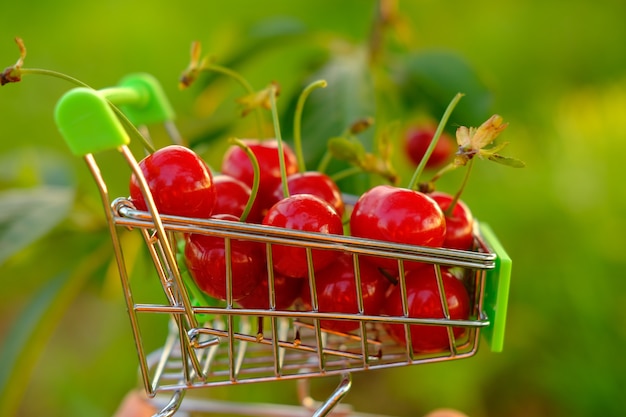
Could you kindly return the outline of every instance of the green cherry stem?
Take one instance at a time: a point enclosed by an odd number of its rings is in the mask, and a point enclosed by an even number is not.
[[[327,146],[327,148],[321,158],[316,169],[317,172],[325,173],[329,165],[333,158],[333,156]],[[352,137],[353,135],[350,128],[348,128],[338,137],[345,138]]]
[[[190,275],[185,263],[184,256],[186,241],[183,237],[177,240],[177,254],[176,254],[181,275],[191,295],[192,303],[194,302],[200,306],[210,306],[215,304],[215,300],[210,297],[199,289],[196,283]],[[204,322],[209,320],[200,320]],[[203,314],[198,316],[203,317]]]
[[[281,182],[283,190],[283,194],[284,198],[289,197],[289,191],[287,181],[287,176],[285,163],[283,149],[283,143],[280,128],[276,100],[276,86],[272,85],[270,88],[270,100],[273,124],[275,137],[277,142],[278,151],[280,171],[281,175]]]
[[[440,169],[437,173],[433,175],[429,182],[433,184],[438,180],[445,174],[458,168],[458,165],[454,162],[452,162]]]
[[[463,192],[467,184],[474,161],[474,157],[468,162],[466,171],[461,185],[459,189],[455,194],[445,212],[444,211],[445,216],[452,216],[453,211]]]
[[[327,150],[326,150],[319,163],[316,169],[319,172],[324,173],[332,159],[332,154]]]
[[[294,117],[294,144],[299,172],[302,173],[306,171],[306,167],[302,147],[301,130],[302,114],[304,105],[306,100],[312,91],[317,88],[325,88],[327,84],[326,80],[318,80],[308,85],[302,92],[299,97],[296,107]]]
[[[419,179],[425,167],[427,162],[434,150],[446,124],[452,112],[464,94],[461,93],[457,93],[447,107],[440,121],[430,144],[416,169],[409,183],[408,188],[413,190],[417,189],[419,183]]]
[[[74,84],[78,86],[93,89],[89,85],[75,78],[68,75],[51,70],[36,68],[20,68],[21,74],[33,74],[50,76],[64,80]]]
[[[336,182],[344,179],[350,176],[358,174],[363,172],[363,168],[356,166],[358,167],[350,167],[343,170],[337,172],[330,176],[331,179]]]
[[[154,146],[145,138],[120,109],[108,100],[107,101],[126,129],[129,135],[133,138],[140,141],[147,150],[152,154],[155,150]],[[20,72],[23,76],[29,74],[50,76],[56,78],[67,81],[79,87],[89,88],[93,90],[93,87],[71,76],[52,70],[36,68],[20,68]]]
[[[226,67],[215,64],[206,64],[201,67],[202,70],[217,72],[227,76],[231,78],[237,82],[245,89],[247,93],[251,95],[255,93],[254,89],[248,81],[242,76],[238,73]],[[258,132],[260,136],[259,139],[261,139],[264,137],[263,132],[262,113],[260,108],[257,108],[255,111],[256,120]]]
[[[256,157],[252,151],[244,142],[236,138],[232,138],[228,141],[240,147],[246,154],[250,160],[253,168],[253,183],[251,187],[251,193],[247,203],[240,217],[240,222],[245,222],[252,208],[254,202],[258,193],[260,174],[260,167],[258,161]]]

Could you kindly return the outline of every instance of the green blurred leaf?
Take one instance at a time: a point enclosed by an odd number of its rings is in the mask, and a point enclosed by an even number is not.
[[[74,266],[71,271],[66,271],[49,280],[32,298],[22,311],[9,330],[0,350],[0,359],[3,363],[0,367],[0,415],[14,415],[22,399],[24,391],[49,338],[76,296],[93,273],[110,255],[110,242],[106,240],[93,250],[87,251],[88,255],[81,258],[81,262]]]
[[[498,154],[493,154],[488,157],[489,161],[490,160],[501,164],[504,165],[512,167],[519,168],[525,167],[525,163],[522,161],[518,159],[510,157],[503,156]]]
[[[250,38],[258,42],[277,41],[288,39],[294,36],[305,34],[307,29],[306,25],[298,19],[287,16],[278,16],[276,17],[271,17],[260,21],[251,26],[249,32]],[[253,50],[257,50],[260,48],[256,48]],[[253,52],[252,48],[249,52]]]
[[[68,216],[73,203],[74,193],[74,188],[58,186],[41,186],[36,188],[22,189],[12,189],[0,192],[0,265],[11,256],[47,233]]]
[[[0,154],[0,184],[7,184],[11,187],[22,188],[36,186],[44,184],[58,186],[68,186],[74,184],[75,180],[73,171],[70,167],[70,163],[67,154],[60,153],[51,149],[30,147],[24,147],[10,150]]]
[[[220,60],[220,64],[227,68],[234,69],[242,66],[247,62],[256,58],[260,55],[267,54],[273,47],[284,47],[287,42],[292,42],[300,40],[302,36],[308,34],[306,27],[300,20],[288,17],[274,17],[262,20],[252,25],[247,31],[246,36],[241,37],[241,42],[235,44],[224,59]],[[195,82],[197,91],[203,91],[215,78],[220,77],[220,74],[214,73],[210,73]]]
[[[356,122],[362,119],[374,117],[376,109],[374,85],[370,72],[367,50],[362,47],[357,46],[344,48],[334,52],[326,63],[303,84],[307,85],[314,80],[323,79],[327,81],[328,87],[311,95],[308,99],[303,112],[302,125],[302,144],[307,166],[317,166],[327,149],[327,143],[330,138],[340,136]],[[368,186],[368,175],[358,175],[339,185],[346,192],[360,193]],[[358,134],[365,151],[372,151],[374,140],[374,129],[370,129]],[[349,167],[348,163],[341,161],[333,161],[329,166],[328,173],[336,172]],[[286,122],[283,126],[289,127],[294,126]],[[292,115],[291,111],[286,114]]]
[[[477,125],[481,123],[489,116],[492,103],[492,94],[474,68],[464,59],[455,52],[440,50],[414,52],[397,58],[395,69],[399,76],[400,91],[409,106],[424,106],[431,112],[433,117],[439,117],[444,111],[451,98],[458,92],[465,94],[464,100],[455,108],[453,119],[464,125]]]
[[[366,153],[362,144],[358,141],[343,137],[335,137],[329,139],[327,145],[329,150],[333,157],[339,160],[348,162],[352,164],[360,164],[365,157]]]

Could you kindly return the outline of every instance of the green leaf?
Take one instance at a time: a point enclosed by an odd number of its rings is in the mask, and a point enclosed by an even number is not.
[[[33,297],[20,314],[7,333],[0,350],[0,416],[14,415],[23,397],[24,392],[39,359],[46,346],[46,342],[51,336],[74,299],[94,272],[111,256],[110,241],[106,240],[93,250],[79,263],[73,266],[72,270],[61,273],[48,281]]]
[[[329,152],[335,159],[348,162],[352,164],[360,165],[366,154],[364,147],[360,142],[343,137],[335,137],[329,139],[327,144]]]
[[[0,192],[0,265],[11,256],[47,233],[68,216],[71,209],[74,197],[74,191],[72,187],[52,186],[41,186],[36,188],[22,189],[12,189]]]
[[[179,269],[183,281],[187,288],[193,306],[200,306],[204,307],[211,306],[218,306],[223,305],[219,301],[200,290],[190,273],[186,265],[184,251],[185,253],[186,239],[180,239],[177,243],[177,249],[176,256]],[[199,323],[204,323],[212,320],[215,316],[208,314],[198,314],[197,319]]]
[[[493,155],[489,155],[488,159],[495,162],[508,166],[516,168],[520,168],[525,167],[525,163],[522,161],[515,158],[510,157],[506,157],[498,154],[491,154]]]
[[[493,98],[485,83],[467,61],[454,52],[442,50],[427,50],[407,54],[397,58],[395,70],[398,76],[400,92],[409,106],[424,106],[431,112],[433,117],[440,117],[452,97],[459,92],[465,94],[464,100],[455,108],[452,127],[456,124],[467,125],[477,125],[484,121],[490,114]]]
[[[269,41],[278,42],[299,35],[307,34],[307,27],[303,22],[295,18],[287,16],[279,16],[277,17],[271,17],[260,21],[252,25],[249,30],[249,39],[260,43],[250,45],[250,50],[245,52],[251,53],[256,50],[257,52],[262,43],[265,45]]]
[[[23,188],[42,185],[69,186],[75,183],[75,174],[71,167],[71,163],[66,155],[50,149],[30,147],[24,147],[20,148],[12,149],[0,154],[0,184],[6,185],[17,188]]]
[[[323,79],[327,81],[328,87],[310,96],[304,109],[302,121],[302,144],[307,166],[317,166],[327,148],[327,141],[331,138],[340,136],[356,122],[361,119],[374,117],[376,110],[374,85],[371,77],[367,52],[364,47],[348,47],[334,53],[326,63],[302,84],[307,85],[314,80]],[[346,192],[361,193],[368,187],[368,175],[357,175],[338,185]],[[374,129],[369,129],[357,135],[366,151],[372,151],[374,140]],[[349,166],[347,162],[334,161],[329,166],[328,173],[338,172]],[[287,132],[292,127],[288,122],[282,125]],[[295,108],[295,102],[289,108]],[[292,115],[292,111],[286,113]]]
[[[233,44],[228,51],[228,54],[220,64],[233,70],[242,66],[261,55],[267,54],[273,47],[284,47],[287,42],[297,42],[301,41],[302,36],[310,35],[305,25],[298,19],[287,17],[275,17],[262,20],[246,28],[246,36],[239,38],[245,41]],[[202,77],[197,83],[198,91],[204,90],[214,79],[220,77],[220,74],[214,73]]]

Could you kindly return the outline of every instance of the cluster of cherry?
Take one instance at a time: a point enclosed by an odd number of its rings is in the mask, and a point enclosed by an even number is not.
[[[440,192],[427,193],[389,185],[379,185],[362,194],[353,206],[347,207],[340,189],[328,175],[315,171],[300,172],[295,153],[289,145],[277,139],[257,140],[236,140],[224,155],[219,175],[212,172],[204,160],[188,148],[178,145],[166,146],[145,157],[139,164],[160,213],[195,218],[210,218],[228,221],[241,221],[301,231],[340,235],[346,234],[363,238],[415,245],[470,250],[474,242],[472,214],[463,202],[455,200],[452,212],[446,211],[454,199],[452,195]],[[363,314],[398,316],[403,315],[398,282],[398,260],[374,256],[359,256],[325,249],[312,249],[310,263],[303,247],[277,244],[271,245],[271,257],[266,252],[266,245],[251,240],[231,239],[228,248],[230,264],[227,269],[225,238],[193,233],[184,237],[184,264],[198,288],[215,299],[233,301],[243,308],[312,310],[309,277],[314,277],[317,312],[358,314],[360,302]],[[420,262],[403,262],[410,317],[444,318],[435,266]],[[443,283],[451,319],[468,319],[470,312],[470,297],[462,280],[444,267],[438,269]],[[446,327],[414,325],[411,332],[414,350],[422,352],[447,349],[449,342]],[[321,320],[322,328],[337,332],[352,332],[360,326],[358,320]],[[137,179],[133,174],[129,185],[131,200],[138,209],[148,210]],[[387,332],[400,343],[405,344],[404,326],[386,325]],[[227,295],[227,270],[231,271],[232,287]],[[464,329],[454,328],[456,338],[462,336]]]

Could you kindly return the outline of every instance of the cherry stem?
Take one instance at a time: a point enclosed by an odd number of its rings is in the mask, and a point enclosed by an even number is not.
[[[287,181],[286,165],[285,163],[283,149],[283,143],[280,128],[276,100],[276,95],[277,87],[274,85],[270,85],[270,101],[274,131],[275,136],[277,143],[279,164],[281,176],[281,181],[284,199],[285,198],[289,197],[289,191]]]
[[[327,148],[321,158],[316,170],[321,173],[325,173],[325,172],[333,158],[331,151]],[[353,135],[350,128],[346,128],[340,137],[347,138]]]
[[[329,151],[327,148],[318,165],[316,170],[321,173],[325,172],[329,164],[332,159],[332,155]]]
[[[51,70],[36,68],[21,68],[20,71],[23,74],[34,74],[51,76],[57,78],[65,80],[74,84],[78,86],[93,89],[89,85],[75,78],[68,75]]]
[[[444,216],[451,217],[454,209],[460,198],[468,182],[472,166],[473,166],[474,158],[469,160],[466,172],[463,179],[462,183],[459,189],[455,194],[452,199],[449,205],[444,212]]]
[[[144,147],[152,154],[155,150],[154,146],[145,138],[120,109],[108,100],[107,101],[128,132],[131,137],[141,141]],[[32,74],[49,76],[67,81],[81,87],[88,88],[94,90],[91,86],[73,77],[56,71],[37,68],[21,68],[20,70],[21,74]]]
[[[451,171],[457,168],[458,166],[453,162],[449,164],[440,169],[429,181],[432,185],[446,173]]]
[[[447,107],[440,121],[430,144],[416,169],[409,183],[408,188],[414,190],[416,189],[419,183],[419,179],[425,167],[427,162],[434,150],[448,120],[452,112],[464,94],[460,93],[457,93]]]
[[[383,268],[378,268],[379,271],[383,276],[386,279],[393,285],[398,285],[399,283],[399,279],[389,272]]]
[[[253,168],[253,182],[251,188],[251,192],[250,196],[242,213],[239,220],[242,222],[246,221],[258,193],[259,184],[260,180],[260,168],[258,160],[250,148],[244,142],[239,139],[235,138],[231,138],[230,142],[240,147],[246,154],[250,160]]]
[[[294,144],[299,172],[302,173],[306,171],[306,167],[302,148],[301,129],[302,114],[305,101],[313,90],[317,88],[325,88],[328,83],[324,80],[318,80],[308,85],[302,92],[299,97],[296,107],[294,117]]]
[[[344,179],[350,176],[358,174],[363,172],[363,168],[356,166],[354,166],[337,172],[330,177],[332,180],[336,182]]]
[[[217,72],[232,78],[240,84],[246,91],[246,92],[251,95],[256,93],[251,85],[245,78],[235,71],[226,67],[221,66],[216,64],[206,64],[201,67],[202,70],[211,71]],[[255,111],[257,126],[260,135],[259,139],[262,139],[264,136],[263,131],[262,112],[260,108],[256,108]]]

